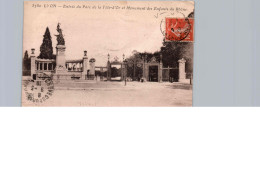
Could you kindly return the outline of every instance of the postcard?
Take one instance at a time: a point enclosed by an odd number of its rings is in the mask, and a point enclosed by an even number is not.
[[[194,1],[79,1],[25,1],[24,6],[23,57],[22,86],[22,106],[33,106],[37,107],[46,106],[117,107],[159,107],[192,106],[192,101],[194,50],[194,21]]]

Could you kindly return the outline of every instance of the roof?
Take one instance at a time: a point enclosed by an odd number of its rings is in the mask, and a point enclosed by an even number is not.
[[[57,60],[53,59],[41,59],[37,58],[36,61],[39,62],[55,62]]]
[[[121,65],[123,63],[118,61],[117,61],[113,61],[109,63],[112,65]]]
[[[66,63],[72,63],[79,62],[83,62],[83,59],[79,59],[77,60],[66,60]]]

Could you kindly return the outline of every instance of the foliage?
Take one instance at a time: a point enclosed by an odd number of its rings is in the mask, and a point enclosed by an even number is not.
[[[47,26],[45,33],[43,37],[43,41],[41,46],[40,49],[40,56],[39,54],[38,58],[43,59],[53,59],[54,57],[53,53],[52,40],[50,32],[48,27]]]
[[[163,67],[168,67],[168,66],[172,68],[178,68],[178,60],[182,59],[183,57],[186,61],[186,71],[187,73],[191,73],[193,72],[192,68],[193,64],[193,43],[191,42],[167,42],[163,41],[163,47],[161,47],[162,58],[163,62]]]
[[[111,77],[121,77],[121,68],[111,67]]]
[[[143,62],[143,60],[150,61],[152,57],[155,57],[157,61],[160,61],[160,55],[162,55],[162,57],[163,67],[178,68],[178,61],[183,58],[186,60],[186,73],[192,73],[193,71],[193,43],[191,42],[166,42],[164,39],[162,45],[161,50],[153,53],[133,51],[131,56],[126,59],[126,60],[128,64],[128,68],[127,69],[128,73],[127,75],[131,77],[134,75],[136,68],[136,63],[141,62]]]
[[[127,77],[130,77],[134,79],[139,78],[142,76],[142,71],[143,73],[142,69],[143,69],[141,64],[140,66],[142,67],[138,67],[139,65],[139,63],[143,63],[144,55],[143,53],[140,53],[136,51],[133,51],[131,56],[130,57],[126,59],[127,63]]]
[[[27,76],[30,75],[31,65],[30,59],[28,53],[27,49],[24,54],[23,63],[23,76]]]

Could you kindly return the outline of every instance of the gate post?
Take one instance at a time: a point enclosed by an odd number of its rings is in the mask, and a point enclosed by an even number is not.
[[[34,48],[30,50],[32,51],[31,55],[31,76],[33,80],[33,76],[36,72],[35,69],[36,71],[35,67],[36,57],[34,51],[35,53],[35,49]]]
[[[111,65],[109,60],[107,63],[107,81],[111,81]]]
[[[144,77],[145,81],[149,81],[149,64],[147,62],[147,55],[145,55],[144,62]]]
[[[159,64],[158,73],[158,82],[162,82],[162,63]]]
[[[179,65],[179,82],[184,82],[186,79],[185,66],[186,60],[182,58],[182,59],[178,61]]]
[[[146,81],[149,81],[149,64],[146,63],[145,66],[145,75]]]
[[[83,62],[83,68],[82,79],[84,80],[88,79],[86,78],[87,74],[88,60],[87,54],[87,52],[85,49],[84,53]]]
[[[162,54],[160,54],[160,59],[158,71],[158,82],[162,82]]]
[[[121,68],[123,68],[122,71],[123,80],[126,80],[127,76],[127,61],[124,60],[122,64],[123,67]]]
[[[101,67],[100,70],[100,81],[103,81],[103,67]]]

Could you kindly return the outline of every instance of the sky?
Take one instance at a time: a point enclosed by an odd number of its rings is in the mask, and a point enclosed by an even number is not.
[[[97,66],[105,66],[107,61],[107,54],[110,53],[110,60],[117,56],[121,62],[123,53],[126,58],[130,56],[134,50],[141,52],[154,52],[159,50],[162,45],[163,37],[164,23],[165,17],[181,17],[186,16],[194,10],[194,2],[165,2],[128,2],[124,1],[112,2],[45,2],[30,1],[32,2],[25,2],[24,9],[24,30],[23,51],[28,50],[30,56],[31,48],[35,48],[36,57],[39,55],[41,45],[46,28],[49,27],[52,38],[52,42],[54,50],[54,54],[56,54],[56,44],[57,24],[60,23],[65,37],[66,55],[66,60],[77,59],[81,59],[84,54],[84,50],[88,50],[88,58],[95,58]],[[136,10],[137,6],[146,10]],[[80,6],[82,8],[75,8]],[[124,7],[129,9],[122,9]],[[115,9],[116,7],[121,9]]]

